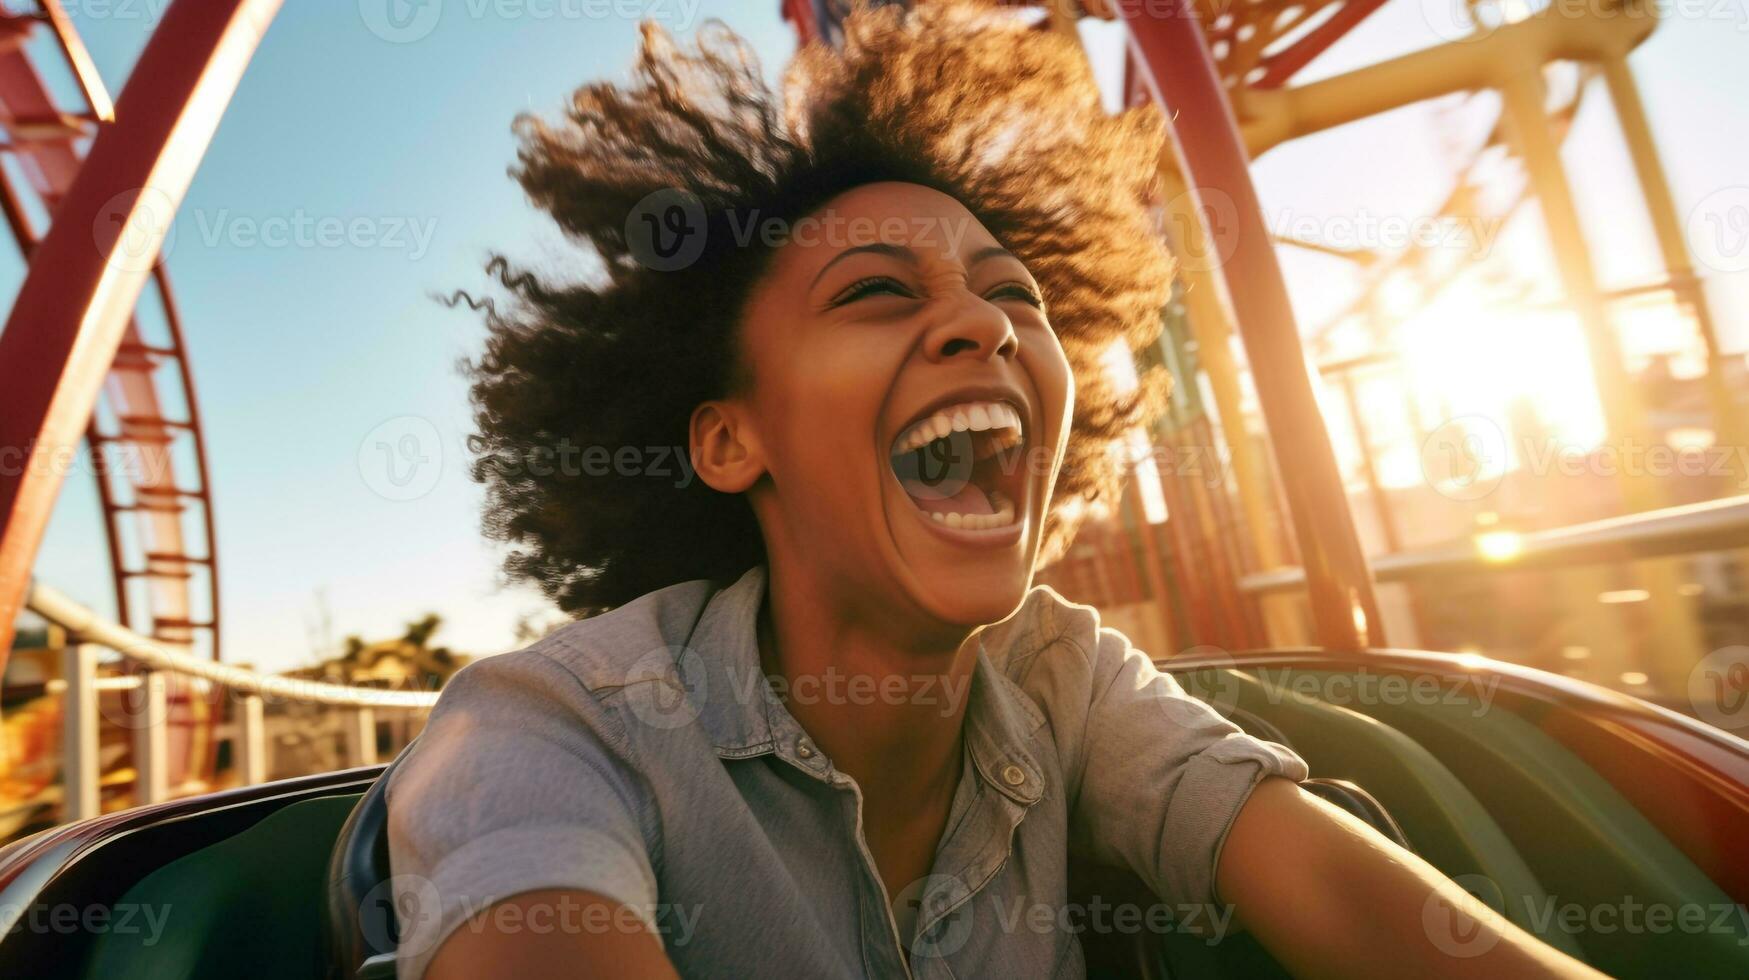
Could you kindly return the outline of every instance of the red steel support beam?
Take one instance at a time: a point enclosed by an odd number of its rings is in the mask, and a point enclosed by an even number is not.
[[[1142,80],[1172,120],[1189,182],[1201,198],[1212,192],[1228,196],[1238,225],[1232,232],[1231,255],[1222,268],[1251,369],[1302,555],[1318,642],[1328,650],[1357,651],[1385,643],[1368,563],[1359,541],[1326,426],[1317,403],[1289,296],[1249,173],[1249,159],[1196,16],[1186,0],[1145,11],[1119,4]]]
[[[168,8],[137,63],[116,107],[114,124],[103,126],[34,256],[0,339],[0,454],[0,567],[0,671],[4,667],[33,562],[62,482],[65,460],[72,459],[138,297],[157,262],[161,242],[229,101],[282,0],[177,0]]]

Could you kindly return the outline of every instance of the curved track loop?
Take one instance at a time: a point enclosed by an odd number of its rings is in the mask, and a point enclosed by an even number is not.
[[[193,649],[216,661],[219,657],[219,596],[213,514],[204,442],[180,318],[164,267],[153,268],[149,321],[137,315],[128,324],[87,431],[87,442],[104,519],[118,620],[161,641]],[[29,261],[48,224],[37,215],[53,217],[82,165],[91,137],[113,117],[113,106],[71,22],[53,0],[36,13],[0,13],[0,124],[5,128],[11,166],[0,167],[0,204],[22,254]],[[211,777],[214,761],[216,712],[192,691],[173,691],[173,782]],[[56,105],[42,74],[55,68],[34,63],[30,50],[45,32],[81,88],[87,106],[81,111],[65,112]]]

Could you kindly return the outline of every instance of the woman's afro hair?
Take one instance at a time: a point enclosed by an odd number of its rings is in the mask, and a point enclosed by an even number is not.
[[[1119,396],[1100,365],[1114,341],[1136,349],[1157,339],[1172,269],[1147,207],[1164,133],[1153,107],[1106,114],[1080,46],[984,2],[928,2],[909,12],[894,5],[852,13],[839,51],[814,43],[798,53],[775,97],[747,44],[718,22],[707,23],[690,51],[648,23],[630,84],[593,83],[575,91],[561,119],[519,116],[516,177],[531,200],[594,257],[589,275],[549,279],[494,255],[489,268],[509,302],[482,302],[490,332],[482,356],[466,366],[472,380],[474,477],[486,485],[486,532],[511,545],[506,572],[535,582],[565,610],[588,615],[682,580],[732,578],[765,558],[759,530],[746,499],[712,490],[684,467],[690,413],[702,401],[729,395],[743,381],[736,338],[740,311],[770,252],[744,231],[754,222],[801,219],[852,187],[887,179],[941,189],[964,205],[1033,273],[1075,374],[1077,396],[1066,458],[1054,488],[1040,563],[1063,553],[1087,504],[1116,495],[1121,471],[1112,448],[1129,427],[1148,420],[1162,386],[1151,374],[1139,391]],[[691,238],[677,262],[652,239],[678,214]]]

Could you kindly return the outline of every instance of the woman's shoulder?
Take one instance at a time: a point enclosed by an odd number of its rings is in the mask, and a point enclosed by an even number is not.
[[[606,613],[563,626],[525,648],[476,660],[456,673],[445,686],[419,737],[410,745],[390,784],[391,797],[440,797],[488,786],[520,794],[581,761],[599,772],[634,766],[638,753],[628,740],[631,728],[620,703],[622,693],[643,678],[659,682],[714,588],[709,581],[694,581],[655,591]]]
[[[1041,584],[1031,588],[1015,612],[1006,619],[985,629],[982,639],[985,655],[1011,677],[1027,668],[1041,654],[1059,650],[1091,667],[1098,661],[1101,647],[1129,646],[1122,634],[1101,624],[1099,611],[1093,607],[1071,601],[1049,586]]]
[[[515,651],[481,658],[459,671],[444,690],[439,701],[495,695],[530,682],[559,694],[568,686],[557,682],[568,678],[572,692],[598,698],[615,693],[663,660],[670,661],[684,643],[703,608],[717,589],[709,580],[694,580],[655,590],[612,610],[559,627],[528,646]]]
[[[495,753],[522,754],[532,743],[548,743],[576,754],[589,745],[619,754],[627,748],[628,725],[619,703],[625,691],[643,681],[658,683],[668,676],[675,656],[715,588],[711,582],[701,580],[677,584],[648,594],[608,612],[565,625],[524,648],[481,658],[461,669],[446,684],[414,748],[427,757],[432,743],[445,743],[439,753],[452,762],[458,754],[490,760]]]

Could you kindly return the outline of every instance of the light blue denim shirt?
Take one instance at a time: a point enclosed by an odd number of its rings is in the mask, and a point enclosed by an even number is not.
[[[964,724],[966,764],[930,874],[895,897],[915,918],[902,936],[864,840],[860,789],[805,734],[761,672],[755,624],[767,580],[757,567],[726,590],[698,580],[659,590],[606,614],[567,626],[525,650],[478,661],[455,675],[388,787],[394,900],[401,918],[400,977],[420,978],[441,941],[499,899],[535,889],[585,889],[621,902],[659,934],[682,976],[912,977],[1078,977],[1085,973],[1077,930],[1091,921],[1067,913],[1069,852],[1136,872],[1162,902],[1137,914],[1224,917],[1214,894],[1214,871],[1229,824],[1257,782],[1267,773],[1305,779],[1305,764],[1287,748],[1248,737],[1157,669],[1118,632],[1100,628],[1096,611],[1035,587],[1015,616],[983,631]],[[787,697],[938,697],[946,711],[955,692],[852,678],[826,678]],[[504,930],[627,928],[558,904],[489,923]]]

